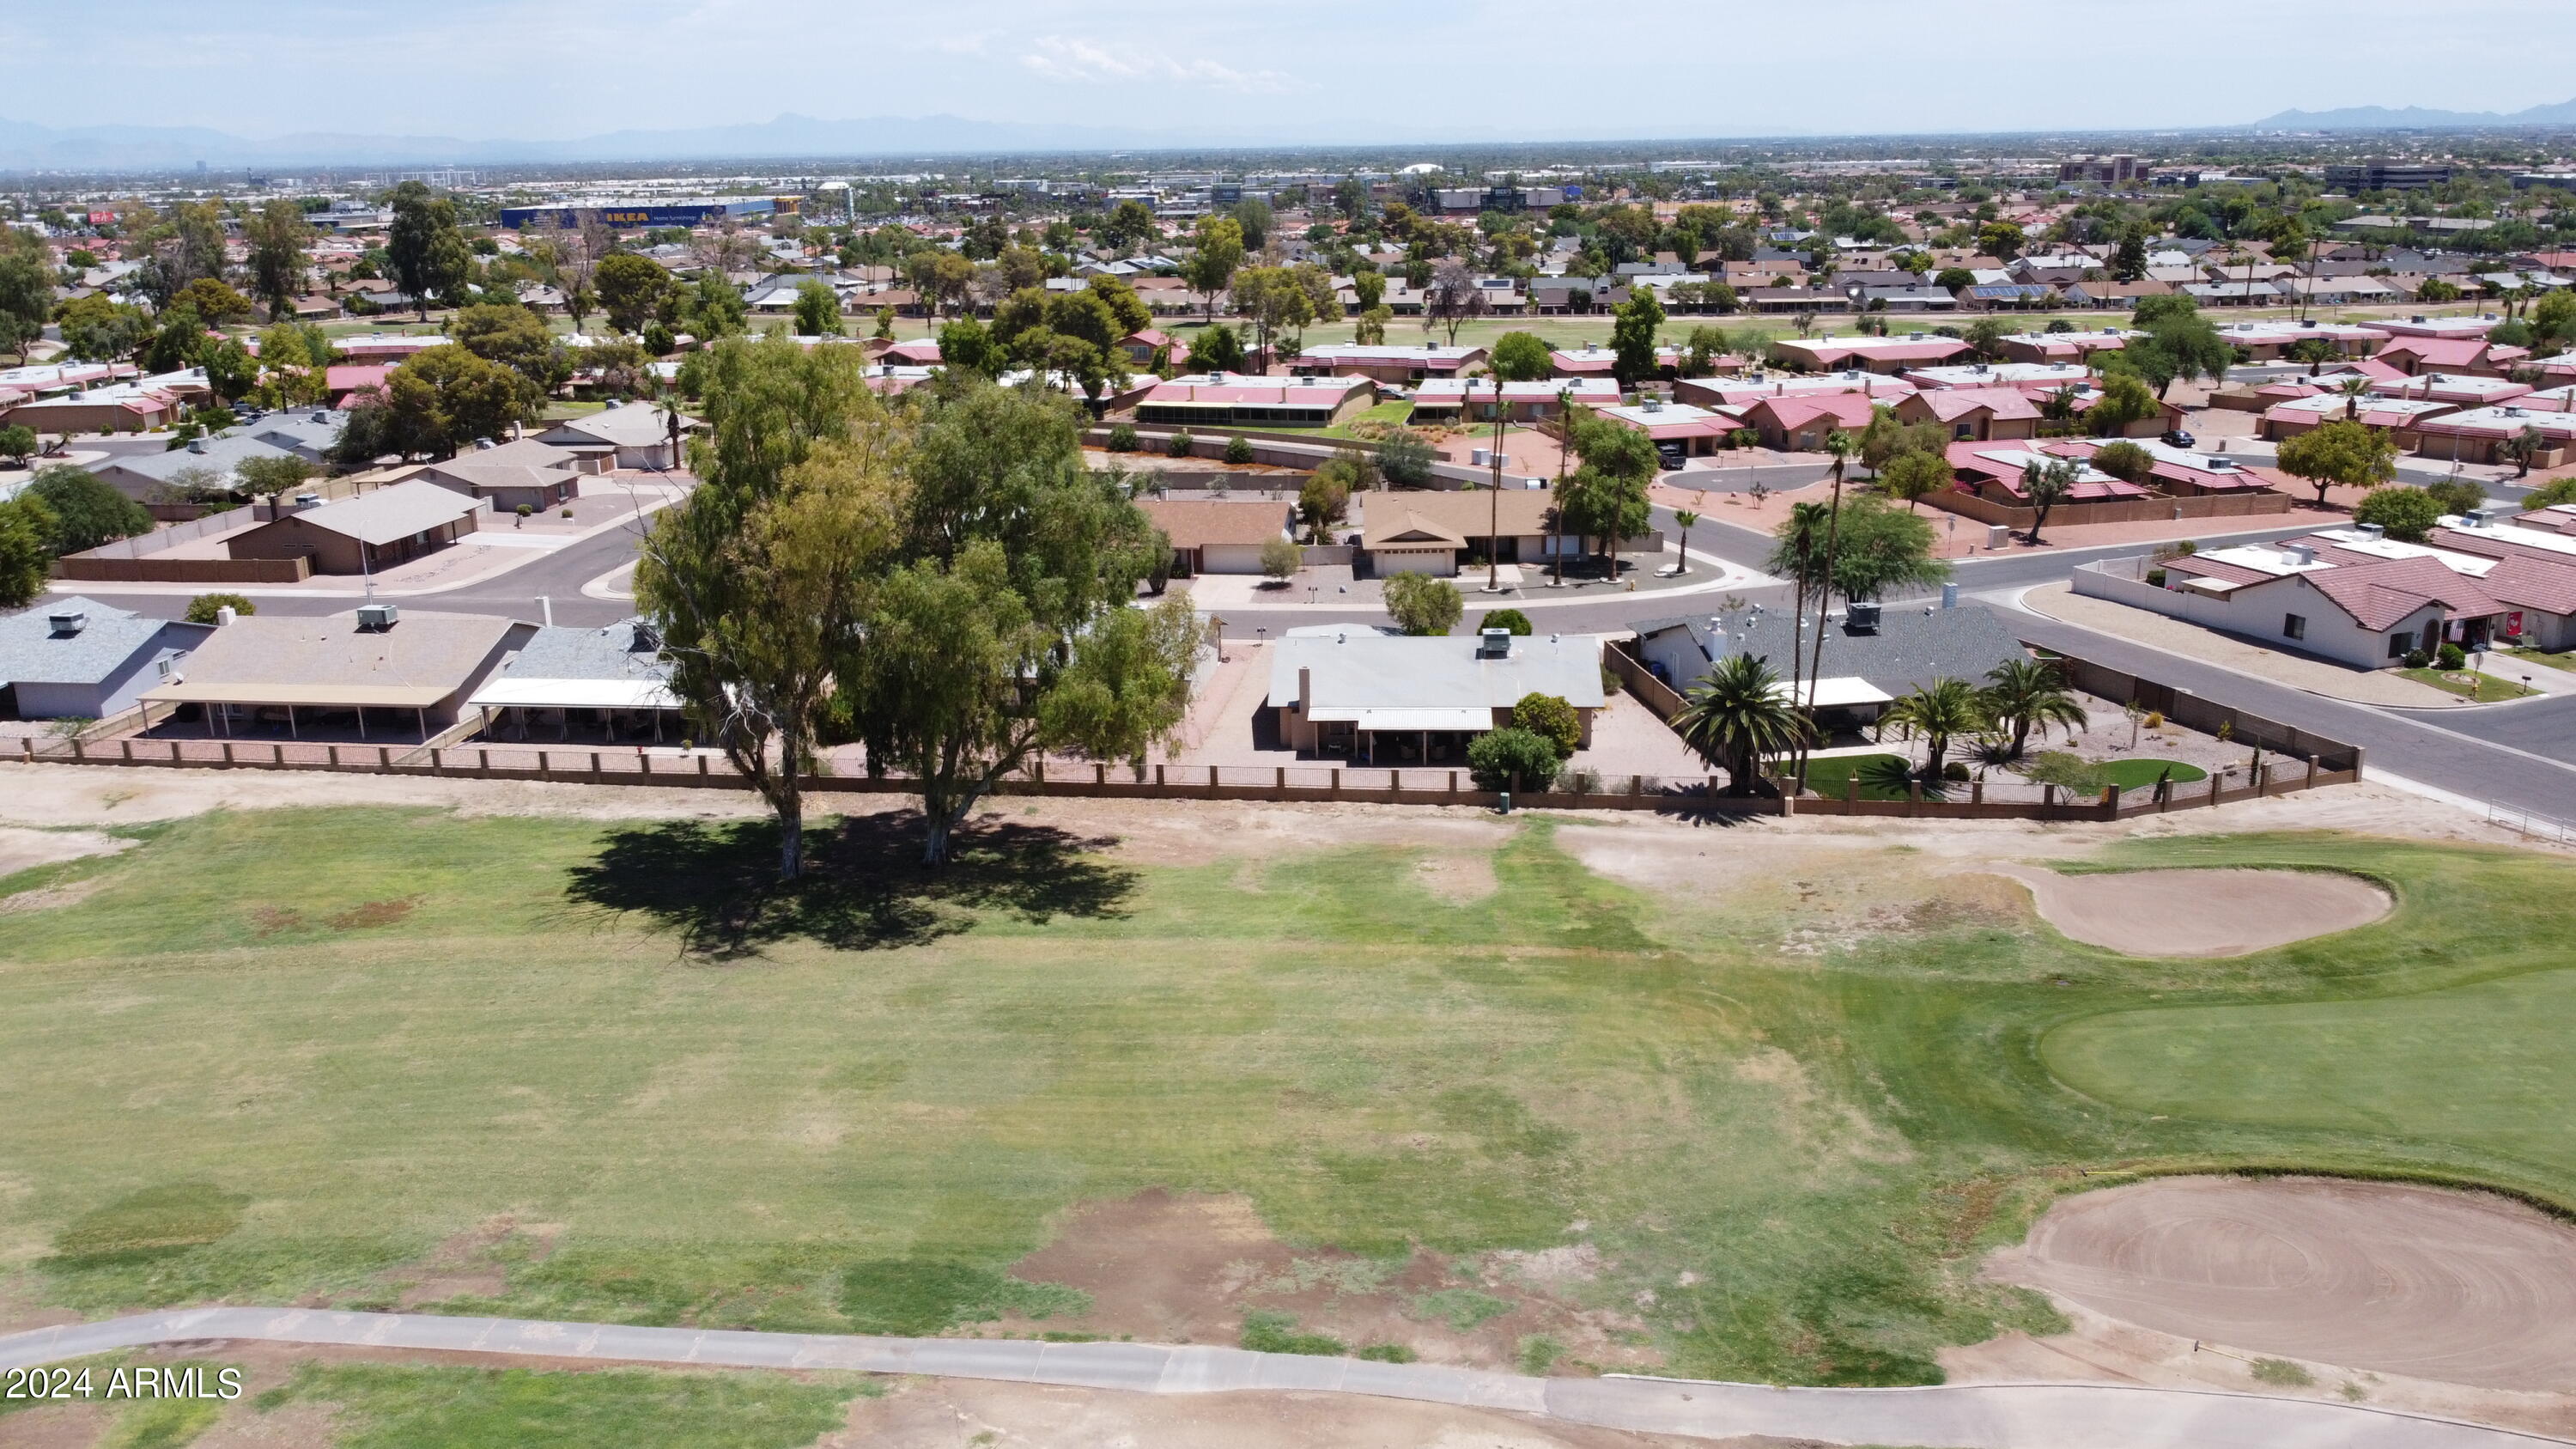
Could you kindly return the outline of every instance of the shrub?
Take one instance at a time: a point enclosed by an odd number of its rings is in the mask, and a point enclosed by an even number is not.
[[[1582,731],[1581,717],[1570,702],[1561,697],[1540,693],[1531,693],[1522,697],[1513,708],[1513,725],[1551,740],[1560,756],[1569,756],[1579,747]]]
[[[2409,669],[2420,669],[2428,667],[2433,662],[2433,655],[2422,649],[2415,649],[2407,652],[2402,659],[2403,664]]]
[[[2166,718],[2159,712],[2150,710],[2143,718],[2141,722],[2144,728],[2151,731],[2163,728]]]
[[[2251,1376],[2258,1382],[2277,1387],[2305,1387],[2313,1384],[2314,1380],[2310,1372],[2295,1362],[2283,1359],[2266,1357],[2253,1360],[2250,1367]]]
[[[1285,582],[1296,574],[1302,563],[1302,552],[1298,546],[1283,536],[1273,536],[1262,544],[1260,558],[1261,572],[1271,579]]]
[[[1230,464],[1241,465],[1253,463],[1253,448],[1249,439],[1239,434],[1231,438],[1225,447],[1224,460]]]
[[[1478,626],[1479,633],[1486,629],[1507,628],[1514,636],[1525,637],[1532,635],[1533,626],[1525,614],[1515,608],[1502,608],[1488,611],[1481,619]]]
[[[1378,470],[1389,483],[1397,487],[1418,488],[1427,486],[1431,479],[1431,469],[1436,456],[1431,444],[1418,433],[1405,430],[1392,433],[1378,447]]]
[[[2111,782],[2109,771],[2104,766],[2085,761],[2070,751],[2044,751],[2031,756],[2020,768],[2020,773],[2033,784],[2054,785],[2078,798],[2088,798],[2100,795]]]
[[[228,592],[213,592],[192,597],[184,615],[186,622],[201,624],[212,624],[216,622],[218,609],[229,606],[241,617],[253,616],[257,611],[255,604],[244,595]]]
[[[1409,1346],[1391,1343],[1379,1343],[1362,1347],[1357,1356],[1364,1360],[1392,1363],[1410,1363],[1416,1361],[1418,1355]]]
[[[2168,572],[2163,569],[2149,569],[2144,578],[2148,586],[2156,588],[2164,588],[2168,580]]]
[[[1453,581],[1425,574],[1405,573],[1388,580],[1385,587],[1385,606],[1391,618],[1408,634],[1420,636],[1445,636],[1463,615],[1463,600]]]
[[[1553,742],[1530,731],[1514,727],[1490,731],[1471,742],[1466,753],[1472,776],[1481,789],[1510,790],[1517,776],[1523,788],[1542,787],[1553,780],[1561,763]]]
[[[2370,490],[2356,507],[2353,517],[2357,523],[2381,525],[2388,538],[2410,542],[2422,542],[2442,513],[2441,504],[2424,490],[2406,485],[2386,485]]]
[[[516,516],[522,519],[532,516],[534,509],[533,505],[523,503],[516,506],[515,511]]]
[[[1192,435],[1184,429],[1173,433],[1168,440],[1166,449],[1169,456],[1176,458],[1186,458],[1192,456],[1193,440]]]
[[[1114,453],[1134,453],[1139,451],[1139,441],[1135,429],[1127,422],[1119,422],[1110,428],[1106,444],[1107,450]]]
[[[1518,1345],[1518,1365],[1523,1373],[1534,1376],[1544,1376],[1564,1352],[1563,1345],[1553,1337],[1545,1335],[1530,1335],[1520,1339]]]
[[[1967,782],[1972,778],[1969,766],[1963,761],[1953,760],[1945,763],[1942,776],[1944,780],[1956,782]]]
[[[2456,643],[2445,641],[2439,645],[2436,657],[2439,668],[2448,671],[2455,671],[2465,668],[2468,659],[2463,648]]]

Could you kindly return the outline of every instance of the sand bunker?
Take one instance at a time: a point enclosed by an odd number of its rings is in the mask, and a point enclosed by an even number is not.
[[[2000,866],[1996,871],[2028,886],[2041,917],[2071,939],[2136,956],[2207,957],[2242,955],[2367,924],[2385,916],[2394,904],[2385,891],[2357,877],[2321,871],[2240,869],[2179,869],[2067,875],[2030,866]]]
[[[2057,1204],[2037,1222],[2024,1246],[1999,1252],[1988,1264],[1988,1276],[2041,1288],[2116,1319],[2241,1350],[2488,1388],[2576,1390],[2576,1228],[2502,1197],[2416,1186],[2311,1179],[2168,1178],[2080,1195]]]

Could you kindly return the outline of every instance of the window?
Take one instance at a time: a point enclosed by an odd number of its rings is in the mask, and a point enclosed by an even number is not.
[[[2413,650],[2416,636],[2413,631],[2395,631],[2388,638],[2388,658],[2401,658]]]
[[[2306,623],[2304,616],[2293,613],[2285,615],[2282,631],[2284,637],[2295,640],[2304,638]]]

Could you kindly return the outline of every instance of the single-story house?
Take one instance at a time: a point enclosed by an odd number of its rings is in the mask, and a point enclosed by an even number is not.
[[[2292,347],[2303,342],[2329,343],[2343,357],[2364,357],[2388,341],[2392,334],[2382,327],[2340,323],[2280,321],[2251,321],[2226,324],[2219,329],[2222,338],[2257,362],[2279,360]]]
[[[1509,421],[1528,422],[1560,416],[1566,402],[1597,409],[1616,408],[1622,395],[1615,381],[1606,375],[1561,375],[1545,380],[1501,383],[1498,401],[1496,383],[1491,377],[1428,379],[1416,389],[1410,421],[1494,421],[1498,402]]]
[[[327,409],[313,409],[271,413],[245,426],[243,433],[254,440],[287,451],[318,465],[326,463],[347,421],[347,412]]]
[[[2079,361],[1972,363],[1907,369],[1904,379],[1922,389],[2014,387],[2037,393],[2051,392],[2068,385],[2081,385],[2093,379],[2089,368]]]
[[[2504,445],[2529,431],[2538,433],[2543,454],[2530,460],[2535,467],[2553,468],[2560,465],[2576,442],[2576,413],[2508,404],[2456,411],[2429,418],[2419,423],[2417,451],[2425,456],[2475,463],[2505,462]]]
[[[1892,409],[1897,419],[1910,424],[1929,422],[1945,426],[1954,440],[2022,439],[2036,437],[2043,415],[2038,404],[2028,393],[2013,387],[1945,388],[1912,394],[1897,401]]]
[[[493,616],[417,612],[381,604],[323,618],[265,614],[241,618],[214,631],[188,658],[183,676],[145,689],[142,702],[197,707],[175,723],[183,731],[225,736],[249,734],[419,743],[458,723],[467,698],[506,658],[536,635],[537,625]]]
[[[595,740],[612,743],[690,738],[679,698],[670,687],[675,665],[661,655],[658,637],[648,620],[629,618],[600,628],[540,627],[504,665],[475,689],[465,707],[484,716],[483,738],[499,741]]]
[[[2277,403],[2265,409],[2258,425],[2258,435],[2275,442],[2304,433],[2327,422],[2350,419],[2391,431],[2400,450],[2412,450],[2421,444],[2420,422],[2457,409],[2456,404],[2430,399],[2400,399],[2366,396],[2354,399],[2335,394],[2323,394]]]
[[[2482,337],[2430,337],[2398,335],[2382,347],[2374,356],[2412,375],[2435,372],[2476,373],[2502,376],[2530,355],[2527,348],[2493,343]]]
[[[238,487],[237,466],[246,460],[295,456],[315,461],[299,449],[282,446],[248,431],[194,439],[184,446],[166,451],[106,458],[91,466],[90,472],[129,497],[142,502],[169,501],[179,486],[172,481],[180,474],[201,472],[213,475],[215,487]]]
[[[1771,345],[1772,352],[1812,371],[1833,371],[1854,367],[1891,376],[1915,368],[1941,364],[1972,350],[1964,340],[1916,333],[1892,337],[1833,337],[1775,340]]]
[[[1213,373],[1159,381],[1141,393],[1134,405],[1136,422],[1193,427],[1329,427],[1375,404],[1377,386],[1369,377],[1350,375],[1276,377]]]
[[[2498,627],[2501,633],[2552,653],[2576,647],[2576,536],[2564,531],[2576,522],[2576,507],[2560,505],[2507,519],[2457,519],[2436,528],[2429,541],[2459,570],[2459,556],[2494,560],[2494,567],[2478,579],[2487,593],[2510,609]]]
[[[606,450],[614,468],[633,470],[677,470],[683,466],[685,438],[703,429],[703,422],[683,414],[677,415],[674,429],[674,412],[653,406],[610,401],[600,412],[559,421],[536,435],[536,442],[586,452]]]
[[[360,394],[382,393],[398,363],[337,363],[325,368],[325,390],[332,408],[346,408]]]
[[[2030,465],[2072,460],[2077,465],[2075,482],[2053,507],[2070,509],[2060,516],[2065,523],[2080,522],[2081,504],[2142,499],[2151,496],[2150,489],[2101,472],[2084,461],[2093,450],[2059,443],[1999,441],[1990,443],[1953,442],[1946,454],[1960,488],[1996,504],[2015,508],[2034,507],[2022,484],[2023,474]]]
[[[1301,752],[1382,764],[1461,761],[1473,737],[1509,725],[1514,705],[1531,693],[1560,697],[1573,707],[1582,725],[1581,743],[1589,744],[1595,715],[1605,704],[1600,637],[1584,634],[1514,636],[1497,629],[1474,638],[1392,636],[1361,626],[1295,629],[1275,644],[1266,706],[1274,715],[1281,744]]]
[[[134,707],[143,689],[175,677],[185,657],[215,631],[213,626],[149,618],[76,595],[44,601],[31,609],[0,618],[0,699],[7,717],[18,719],[103,719]]]
[[[1294,360],[1292,367],[1300,373],[1359,376],[1379,382],[1412,383],[1432,377],[1454,377],[1486,362],[1488,353],[1483,346],[1471,346],[1334,343],[1309,346]]]
[[[2027,650],[1990,610],[1977,605],[1928,609],[1918,606],[1878,608],[1876,616],[1833,620],[1825,631],[1812,694],[1803,684],[1794,697],[1802,704],[1811,698],[1828,725],[1848,726],[1873,722],[1888,703],[1940,678],[1979,681],[2000,663],[2028,657]],[[1800,633],[1786,610],[1751,609],[1731,615],[1715,614],[1638,622],[1639,656],[1651,673],[1676,690],[1685,690],[1725,659],[1744,653],[1769,663],[1786,687],[1799,638],[1809,650],[1793,661],[1801,681],[1808,678],[1817,638],[1812,628]]]
[[[357,574],[382,569],[447,546],[477,529],[478,500],[432,481],[410,479],[349,498],[293,511],[230,536],[226,552],[233,559],[309,559],[314,573]]]
[[[1201,574],[1251,575],[1262,572],[1261,551],[1271,540],[1288,537],[1294,511],[1284,503],[1248,500],[1144,499],[1137,504],[1151,522],[1164,533],[1173,548],[1172,576],[1185,578]]]
[[[1745,406],[1766,397],[1791,398],[1850,393],[1889,403],[1920,390],[1912,381],[1853,370],[1823,375],[1807,375],[1757,371],[1742,377],[1720,377],[1682,380],[1673,386],[1673,401],[1713,409]]]
[[[1728,436],[1744,424],[1731,414],[1678,402],[1669,404],[1651,396],[1634,405],[1598,407],[1598,416],[1604,421],[1645,433],[1659,445],[1672,444],[1689,454],[1703,455],[1715,452]],[[1803,400],[1785,405],[1799,408],[1809,404]]]
[[[2299,481],[2274,469],[2247,465],[2225,455],[2175,448],[2155,438],[2124,439],[2147,453],[2153,461],[2149,474],[2154,486],[2170,496],[2183,497],[2278,492],[2289,486],[2300,486]],[[2088,460],[2114,439],[2067,439],[2049,445],[2049,451]]]
[[[2368,389],[2376,397],[2430,399],[2465,407],[2493,407],[2512,403],[2533,393],[2536,389],[2504,377],[2465,374],[2429,373],[2418,376],[2403,376],[2375,380]]]
[[[1483,559],[1488,539],[1494,540],[1498,562],[1545,561],[1552,542],[1564,556],[1580,554],[1583,540],[1552,535],[1554,505],[1551,491],[1519,488],[1452,491],[1380,491],[1363,495],[1362,555],[1371,572],[1380,577],[1406,572],[1453,576],[1467,563]]]
[[[126,383],[19,402],[0,414],[0,426],[24,426],[39,434],[126,433],[147,431],[172,424],[185,414],[187,403],[176,391],[134,383]]]
[[[535,513],[561,507],[577,495],[580,476],[602,472],[613,453],[613,444],[602,443],[565,447],[525,438],[494,446],[470,448],[450,458],[426,465],[412,478],[455,491],[505,514],[525,506]]]
[[[2044,332],[2013,334],[2002,339],[2001,346],[2007,361],[2021,363],[2085,362],[2097,353],[2123,350],[2132,333],[2114,327],[2097,331]]]
[[[452,340],[444,336],[374,333],[333,339],[333,348],[349,361],[398,363],[429,349],[450,344]]]
[[[1865,394],[1834,392],[1796,396],[1763,398],[1741,408],[1742,426],[1757,432],[1764,446],[1787,451],[1818,451],[1835,430],[1856,431],[1869,424],[1878,402]]]
[[[2338,529],[2300,539],[2209,550],[2164,561],[2162,588],[2129,588],[2114,595],[2127,602],[2233,634],[2282,645],[2364,669],[2396,666],[2410,652],[2454,637],[2468,647],[2482,647],[2509,609],[2486,592],[2479,580],[2446,566],[2439,550],[2378,538],[2372,528]],[[2091,579],[2085,565],[2077,570],[2077,592],[2102,591]]]
[[[1132,366],[1141,368],[1151,366],[1157,352],[1168,348],[1167,363],[1176,368],[1185,364],[1192,352],[1189,344],[1156,328],[1149,327],[1120,338],[1117,345]]]

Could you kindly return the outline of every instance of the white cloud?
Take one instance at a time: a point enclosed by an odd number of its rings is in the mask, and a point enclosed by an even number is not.
[[[1153,81],[1209,86],[1248,92],[1281,94],[1296,87],[1289,77],[1277,71],[1243,71],[1206,57],[1178,58],[1154,50],[1124,45],[1112,46],[1080,37],[1048,35],[1035,38],[1032,49],[1019,57],[1022,67],[1049,80],[1081,84],[1119,84]]]

